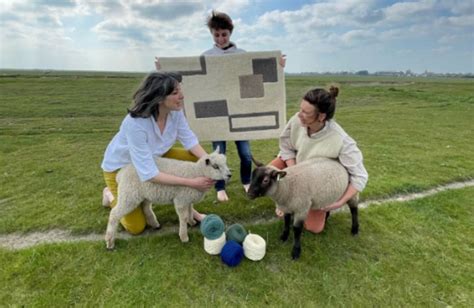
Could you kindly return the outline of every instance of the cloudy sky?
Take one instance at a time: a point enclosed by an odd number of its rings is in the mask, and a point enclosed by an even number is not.
[[[133,71],[152,71],[154,56],[196,56],[212,46],[212,39],[205,25],[207,15],[214,9],[226,12],[234,19],[235,28],[232,39],[239,47],[249,51],[280,50],[287,55],[286,72],[330,71],[387,70],[401,70],[468,73],[474,72],[474,0],[421,0],[403,1],[381,0],[315,0],[223,0],[186,1],[158,0],[0,0],[0,68],[33,69]]]

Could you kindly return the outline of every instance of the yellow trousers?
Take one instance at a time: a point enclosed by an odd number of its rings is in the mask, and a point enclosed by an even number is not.
[[[141,207],[137,207],[137,208],[127,215],[122,218],[120,222],[125,229],[130,233],[135,235],[142,233],[146,226],[145,216]],[[116,176],[119,170],[112,172],[103,172],[104,177],[106,185],[110,190],[114,197],[114,200],[111,204],[111,208],[115,207],[117,203],[118,190],[118,186],[116,180]],[[175,148],[173,147],[166,153],[162,156],[164,157],[187,161],[197,161],[197,157],[196,157],[190,152],[184,149],[180,148]]]

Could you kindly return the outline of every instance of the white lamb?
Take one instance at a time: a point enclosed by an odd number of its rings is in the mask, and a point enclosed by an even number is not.
[[[152,209],[152,203],[159,204],[174,204],[177,213],[179,218],[179,236],[182,242],[188,242],[187,224],[193,225],[197,223],[193,218],[193,204],[200,201],[203,197],[205,193],[187,186],[166,185],[148,182],[141,182],[138,177],[136,170],[132,165],[128,165],[120,170],[117,176],[118,190],[118,198],[117,205],[111,210],[105,237],[106,245],[107,249],[114,249],[116,231],[121,218],[129,213],[139,206],[141,206],[145,215],[147,224],[154,228],[159,228],[160,225]],[[226,157],[216,151],[201,158],[196,162],[182,161],[160,157],[156,158],[156,162],[162,172],[186,178],[204,177],[208,177],[214,180],[224,180],[228,181],[232,175],[226,164]]]
[[[275,202],[278,209],[285,213],[284,219],[285,223],[284,230],[280,238],[284,241],[288,240],[291,217],[293,214],[294,243],[292,253],[292,258],[295,259],[299,258],[301,251],[300,239],[304,222],[310,209],[319,209],[329,205],[339,199],[343,194],[347,188],[349,179],[347,171],[338,161],[324,158],[316,158],[287,168],[282,171],[270,166],[266,166],[255,161],[257,168],[253,171],[251,183],[248,193],[248,198],[253,199],[264,196],[268,196]],[[351,234],[356,235],[359,229],[358,218],[358,195],[348,201],[352,217],[352,225]]]

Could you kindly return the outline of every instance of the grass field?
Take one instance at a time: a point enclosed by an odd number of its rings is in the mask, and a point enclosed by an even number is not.
[[[265,237],[268,243],[267,257],[257,263],[246,260],[236,269],[227,268],[217,257],[209,257],[202,248],[202,237],[196,230],[191,233],[191,242],[183,246],[175,234],[158,237],[138,237],[128,241],[118,240],[116,252],[107,253],[102,242],[45,245],[15,252],[0,249],[0,303],[7,305],[148,305],[228,305],[367,306],[471,306],[474,301],[474,262],[472,256],[474,248],[474,189],[467,188],[400,205],[391,205],[365,209],[360,213],[361,235],[355,238],[349,236],[350,214],[333,215],[323,235],[303,234],[303,256],[299,262],[290,262],[290,245],[277,242],[281,222],[247,227]],[[70,72],[42,74],[0,72],[0,234],[19,233],[56,229],[69,230],[77,234],[104,233],[109,211],[99,206],[103,184],[100,164],[105,147],[117,130],[129,104],[131,95],[143,76],[139,74],[74,73]],[[361,198],[366,200],[419,191],[442,184],[474,178],[473,141],[474,81],[466,79],[386,78],[326,76],[322,77],[286,77],[288,118],[297,110],[301,96],[308,88],[337,83],[340,89],[336,119],[360,145],[370,177],[368,185]],[[236,175],[228,189],[231,202],[216,205],[213,191],[196,208],[204,212],[219,214],[227,223],[252,221],[273,217],[274,204],[268,199],[246,200]],[[253,155],[261,161],[268,161],[277,153],[277,140],[251,142]],[[157,215],[163,225],[174,226],[178,222],[172,207],[154,207]],[[228,148],[230,167],[239,170],[235,146]]]

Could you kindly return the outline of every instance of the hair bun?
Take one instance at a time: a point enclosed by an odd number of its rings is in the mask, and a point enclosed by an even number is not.
[[[339,92],[339,88],[335,86],[331,86],[329,90],[329,93],[332,98],[336,98],[337,97]]]

